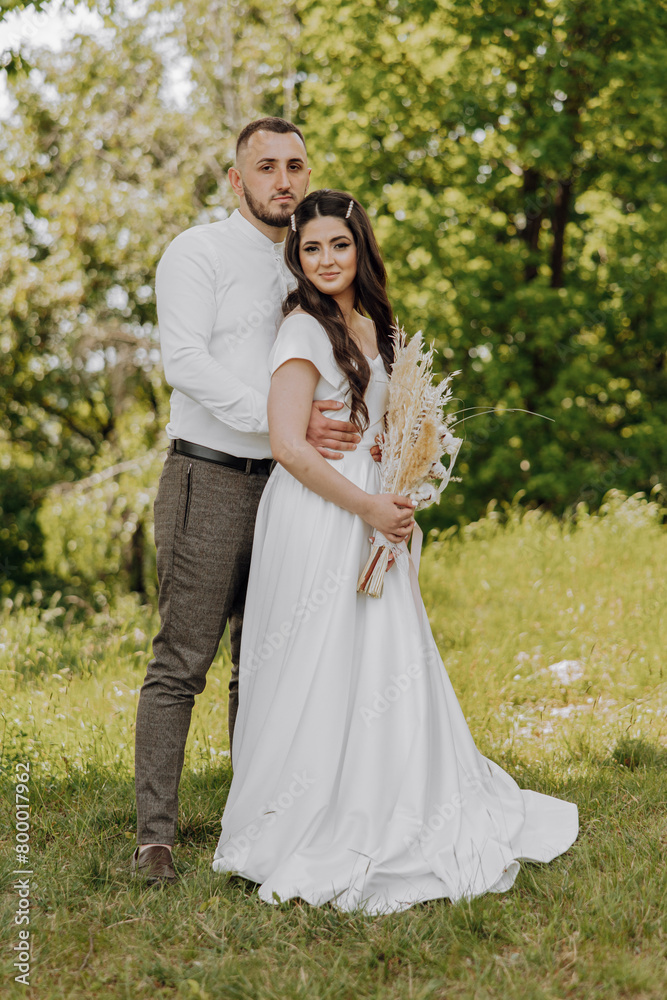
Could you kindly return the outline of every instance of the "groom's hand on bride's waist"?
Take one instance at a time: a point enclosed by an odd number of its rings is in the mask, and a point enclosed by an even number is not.
[[[339,459],[344,457],[344,451],[354,451],[361,438],[356,428],[351,422],[332,419],[324,415],[323,411],[341,409],[344,405],[341,401],[329,400],[318,400],[313,402],[310,419],[306,435],[307,442],[317,449],[327,459]]]

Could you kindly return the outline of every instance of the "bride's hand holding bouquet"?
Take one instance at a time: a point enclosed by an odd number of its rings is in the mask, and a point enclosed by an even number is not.
[[[364,516],[365,521],[379,531],[390,542],[397,545],[401,543],[405,537],[403,533],[398,534],[396,530],[414,527],[414,513],[417,503],[408,497],[392,493],[379,493],[368,497],[367,511]]]

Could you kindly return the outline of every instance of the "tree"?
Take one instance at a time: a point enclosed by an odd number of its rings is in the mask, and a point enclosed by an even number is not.
[[[0,483],[0,577],[6,576],[5,590],[29,583],[48,571],[76,587],[93,588],[95,575],[146,591],[140,549],[150,530],[143,471],[132,477],[126,466],[146,457],[151,469],[163,444],[167,396],[160,365],[152,283],[157,261],[171,238],[190,225],[221,217],[235,206],[226,182],[226,167],[232,162],[238,118],[276,109],[272,74],[278,71],[281,82],[291,54],[277,28],[287,22],[285,5],[265,3],[264,7],[219,3],[189,7],[183,19],[165,22],[157,3],[150,18],[138,20],[121,11],[107,13],[107,36],[75,38],[60,54],[32,54],[38,73],[14,72],[10,82],[20,108],[0,139],[0,184],[20,194],[0,205],[0,303],[0,460],[9,470]],[[106,553],[99,566],[83,568],[75,532],[99,527],[96,505],[80,503],[81,491],[62,487],[110,467],[118,468],[125,504],[114,506],[113,483],[107,485],[107,539],[91,553]],[[176,56],[192,53],[195,90],[185,111],[173,105],[165,91],[167,62],[175,57],[170,40],[177,42]],[[246,72],[236,77],[232,94],[226,76],[249,59]],[[279,51],[286,61],[275,70]]]
[[[600,0],[586,5],[568,0],[523,5],[505,0],[489,3],[390,1],[384,16],[369,2],[339,4],[336,33],[325,33],[326,10],[318,4],[304,5],[303,69],[309,73],[299,92],[302,123],[315,144],[318,175],[326,185],[348,188],[371,208],[389,267],[396,310],[409,328],[423,327],[462,375],[460,383],[466,406],[494,407],[496,416],[470,421],[469,441],[460,458],[464,482],[430,517],[477,516],[492,496],[508,499],[522,489],[530,501],[559,508],[583,499],[596,506],[607,488],[650,489],[666,472],[664,356],[666,343],[661,255],[666,236],[658,209],[663,182],[661,113],[662,61],[667,23],[664,6]],[[512,407],[540,411],[556,423],[508,412]]]

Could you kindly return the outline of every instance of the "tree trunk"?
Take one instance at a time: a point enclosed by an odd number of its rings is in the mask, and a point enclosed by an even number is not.
[[[536,257],[543,214],[542,207],[537,196],[540,180],[538,172],[531,167],[523,171],[523,200],[525,219],[525,224],[520,234],[525,241],[530,251],[530,258],[526,265],[524,274],[526,283],[532,281],[536,276],[538,272]]]
[[[553,242],[551,260],[551,268],[552,274],[551,287],[556,288],[564,287],[564,276],[563,272],[565,232],[568,220],[572,189],[572,181],[567,181],[559,181],[554,203],[552,218],[553,236]]]

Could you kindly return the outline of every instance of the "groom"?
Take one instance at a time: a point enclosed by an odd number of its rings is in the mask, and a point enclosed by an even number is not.
[[[171,439],[155,502],[155,531],[161,627],[153,643],[153,653],[140,694],[136,721],[135,772],[138,839],[131,870],[152,882],[175,880],[171,851],[177,825],[179,783],[194,699],[205,687],[207,673],[229,621],[232,661],[228,720],[230,749],[238,703],[238,669],[242,620],[257,507],[272,466],[266,409],[270,378],[267,359],[282,317],[281,304],[293,280],[283,260],[283,241],[290,216],[307,192],[310,174],[303,135],[295,125],[280,118],[264,118],[246,125],[238,137],[235,164],[227,174],[240,206],[227,220],[191,228],[177,236],[164,253],[156,272],[156,294],[161,347],[166,380],[173,388],[167,436]],[[340,458],[360,440],[352,423],[327,419],[321,411],[339,408],[341,403],[323,400],[313,404],[307,439],[327,458]]]

